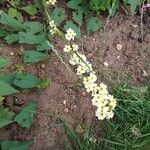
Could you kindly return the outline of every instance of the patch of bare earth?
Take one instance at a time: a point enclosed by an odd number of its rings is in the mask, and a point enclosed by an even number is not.
[[[35,89],[11,96],[6,98],[6,102],[14,111],[18,112],[28,101],[33,100],[37,101],[38,105],[38,111],[37,116],[31,129],[23,129],[15,124],[10,125],[5,128],[0,130],[0,140],[10,139],[15,140],[34,140],[30,150],[56,149],[57,148],[64,149],[65,142],[67,142],[67,137],[63,134],[63,130],[61,125],[60,118],[64,118],[74,127],[82,126],[85,122],[91,123],[94,118],[94,109],[91,102],[90,97],[86,94],[84,90],[77,80],[76,74],[74,73],[73,69],[69,69],[64,65],[61,62],[53,53],[49,59],[40,63],[38,63],[25,65],[26,72],[29,72],[40,77],[49,79],[51,82],[50,86],[44,90],[37,90]],[[141,42],[140,25],[140,16],[131,17],[118,13],[110,22],[106,30],[95,33],[89,36],[83,36],[79,42],[81,51],[85,53],[97,72],[100,81],[105,81],[105,83],[109,85],[109,81],[115,81],[126,74],[130,76],[133,82],[137,84],[141,83],[150,73],[149,61],[150,51],[150,31],[148,27],[144,26],[144,36],[143,47]],[[19,45],[8,46],[1,39],[0,43],[1,45],[0,54],[9,58],[11,62],[8,70],[2,71],[7,73],[15,70],[15,64],[22,64],[21,56],[23,48]],[[57,49],[62,53],[63,46],[63,42],[59,39],[55,40]],[[10,55],[12,51],[15,55]],[[22,107],[18,107],[18,102],[19,104]]]

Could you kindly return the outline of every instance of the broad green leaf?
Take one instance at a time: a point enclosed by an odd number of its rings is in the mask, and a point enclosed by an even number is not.
[[[112,4],[112,6],[109,10],[109,13],[112,18],[115,14],[116,12],[116,11],[119,7],[119,0],[114,0]]]
[[[21,112],[15,117],[14,121],[16,122],[23,127],[28,128],[28,130],[31,126],[33,122],[33,120],[37,110],[37,104],[33,101],[31,102],[21,110]]]
[[[68,17],[65,15],[65,11],[61,8],[58,8],[56,7],[54,11],[52,13],[52,17],[57,25],[59,25]]]
[[[8,10],[8,15],[14,17],[18,16],[17,15],[17,9],[16,9],[12,7],[11,6]]]
[[[9,64],[9,61],[7,59],[3,58],[0,56],[0,69],[3,68]]]
[[[70,28],[73,30],[74,30],[74,31],[76,34],[76,38],[80,39],[79,38],[81,37],[80,28],[78,28],[75,24],[74,25],[72,21],[68,21],[65,25],[64,27],[66,31],[67,30]]]
[[[33,75],[26,73],[17,73],[16,76],[16,78],[13,83],[15,85],[18,87],[25,89],[36,87],[37,84],[39,83],[40,79]]]
[[[3,37],[9,35],[7,34],[11,34],[9,32],[3,29],[0,29],[0,37]]]
[[[49,41],[46,40],[41,43],[39,43],[39,45],[37,47],[37,51],[42,51],[52,49],[53,46],[51,45]]]
[[[0,117],[0,128],[1,128],[7,125],[12,123],[13,121],[13,120]]]
[[[23,59],[24,57],[24,62],[27,63],[31,63],[38,62],[42,60],[47,59],[49,57],[48,54],[46,54],[36,51],[26,51],[25,53],[24,51]]]
[[[87,32],[88,34],[92,32],[94,32],[100,29],[101,27],[101,23],[98,18],[99,17],[91,17],[88,22],[87,27]]]
[[[43,42],[44,38],[45,38],[44,35],[34,35],[33,33],[29,32],[25,33],[27,32],[20,32],[18,33],[19,37],[19,43],[30,44],[38,44],[42,42]]]
[[[8,84],[0,80],[0,96],[4,96],[17,93],[20,92]]]
[[[37,10],[35,6],[31,4],[28,5],[28,6],[21,8],[29,14],[33,16],[34,15],[37,13]]]
[[[0,23],[6,25],[10,26],[11,28],[17,31],[24,30],[24,25],[19,22],[19,21],[8,15],[4,12],[2,11],[0,11]]]
[[[80,11],[74,11],[73,13],[73,17],[74,21],[78,23],[80,27],[82,25],[83,19],[83,11],[79,10]]]
[[[67,4],[68,7],[72,9],[77,10],[82,9],[82,7],[80,6],[82,2],[82,0],[70,0]]]
[[[40,22],[34,21],[36,22],[28,22],[24,23],[24,24],[26,31],[34,34],[39,32],[43,30],[43,26]]]
[[[3,75],[0,75],[0,80],[10,85],[12,85],[15,78],[15,75],[13,74],[7,74]]]
[[[2,141],[1,144],[1,150],[29,150],[29,147],[32,143],[33,142],[27,141],[22,142],[18,141]]]
[[[18,34],[10,34],[6,36],[5,39],[8,44],[11,44],[18,41],[19,39],[19,38]]]

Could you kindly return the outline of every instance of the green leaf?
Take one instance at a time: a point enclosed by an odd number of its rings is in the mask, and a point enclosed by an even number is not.
[[[73,31],[77,34],[76,37],[77,38],[79,39],[81,37],[80,28],[78,28],[75,24],[74,25],[72,21],[68,21],[65,25],[64,27],[66,31],[67,30],[70,28],[73,30],[75,30]]]
[[[0,80],[10,85],[12,85],[15,78],[15,75],[13,74],[7,74],[3,75],[0,75]]]
[[[31,4],[28,5],[28,6],[21,8],[29,14],[33,16],[37,13],[37,10],[35,6]]]
[[[80,6],[82,2],[82,0],[70,0],[67,4],[68,7],[72,9],[77,10],[82,9],[82,7]]]
[[[17,93],[20,92],[8,84],[0,80],[0,96],[4,96]]]
[[[112,6],[109,10],[109,13],[112,18],[114,16],[116,12],[119,7],[119,0],[114,0],[112,4]]]
[[[39,22],[36,21],[32,22],[28,22],[24,23],[24,24],[26,31],[34,34],[39,32],[43,30],[43,25]]]
[[[7,125],[12,123],[14,121],[12,120],[0,117],[0,128],[1,128]]]
[[[26,73],[17,73],[16,76],[16,78],[13,83],[15,85],[18,87],[25,89],[36,87],[37,84],[39,83],[40,79],[33,75]]]
[[[18,33],[19,39],[19,43],[30,44],[38,44],[44,41],[44,37],[45,39],[44,35],[34,35],[34,34],[30,32],[24,33],[26,32],[20,32]]]
[[[5,39],[8,44],[11,44],[18,41],[19,39],[19,38],[18,34],[10,34],[6,36]]]
[[[73,13],[73,17],[74,21],[78,23],[80,27],[82,25],[83,19],[83,11],[81,10],[77,11],[74,11]]]
[[[142,4],[141,0],[128,0],[128,4],[132,5],[131,6],[131,11],[132,15],[134,15],[137,7],[138,6]]]
[[[8,9],[8,15],[14,17],[18,16],[17,15],[17,10],[15,8],[11,7]]]
[[[12,6],[16,6],[19,5],[20,1],[21,0],[9,0],[9,1]]]
[[[1,150],[29,150],[29,147],[32,143],[33,142],[27,141],[22,142],[18,141],[2,141],[1,144]]]
[[[3,37],[8,35],[9,33],[9,32],[3,29],[0,29],[0,37]]]
[[[31,63],[38,62],[42,60],[47,59],[49,56],[46,54],[36,51],[26,51],[25,53],[24,51],[24,56],[23,56],[25,64],[26,63]]]
[[[31,102],[26,106],[25,106],[19,114],[15,117],[14,121],[16,122],[23,127],[28,128],[28,130],[31,126],[33,121],[33,119],[36,113],[37,109],[37,104],[33,101]]]
[[[41,43],[38,44],[41,44],[37,46],[37,51],[42,51],[52,49],[53,46],[51,45],[49,41],[46,40]]]
[[[4,12],[2,11],[0,11],[0,23],[6,25],[10,26],[11,28],[17,31],[24,30],[24,25],[19,22],[19,21],[8,15]]]
[[[9,61],[8,60],[1,57],[0,58],[0,69],[3,68],[9,64]]]
[[[52,17],[56,24],[59,25],[68,17],[65,15],[65,11],[61,8],[58,8],[56,7],[54,11],[52,13]]]
[[[23,17],[21,12],[17,12],[17,14],[16,18],[21,22],[23,22]]]
[[[99,17],[91,17],[88,22],[87,27],[87,32],[88,34],[92,32],[94,32],[100,29],[101,27],[101,23],[98,18]]]

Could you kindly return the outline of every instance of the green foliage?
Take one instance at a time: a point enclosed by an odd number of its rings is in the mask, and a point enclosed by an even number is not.
[[[28,150],[30,145],[33,143],[29,141],[19,142],[21,141],[2,141],[0,144],[1,150]]]
[[[14,81],[13,82],[14,85],[18,87],[23,89],[27,89],[37,87],[35,86],[39,83],[40,79],[35,76],[28,73],[17,73]]]
[[[8,35],[9,33],[9,32],[1,28],[0,31],[0,37],[4,37]]]
[[[87,27],[87,33],[90,34],[88,33],[93,32],[99,30],[101,27],[101,23],[97,17],[91,17],[88,22]]]
[[[0,80],[0,88],[1,86],[0,91],[0,96],[4,96],[16,93],[20,92],[8,84]]]
[[[100,137],[96,138],[97,140],[98,141],[94,142],[95,137],[92,135],[96,135],[98,131],[99,125],[96,125],[96,127],[85,128],[84,132],[83,133],[79,133],[70,127],[67,123],[63,121],[63,125],[66,135],[68,135],[71,144],[67,145],[66,144],[66,149],[69,150],[75,149],[78,150],[149,150],[150,148],[150,93],[150,86],[149,81],[144,87],[138,88],[124,84],[114,88],[113,92],[114,96],[118,99],[117,107],[115,110],[115,116],[114,120],[106,121],[103,126],[100,127],[101,129],[105,127],[106,132]]]
[[[0,14],[0,23],[4,25],[8,25],[7,26],[12,28],[12,29],[16,31],[19,31],[22,30],[20,31],[24,30],[24,25],[17,20],[10,16],[5,13],[6,12],[1,11]]]
[[[131,6],[131,11],[132,15],[134,15],[138,5],[139,7],[143,2],[145,0],[125,0],[125,2]]]
[[[55,24],[59,25],[68,17],[65,15],[65,11],[61,8],[58,8],[56,7],[54,11],[52,13],[52,19],[57,23]]]
[[[113,93],[118,100],[117,108],[116,109],[115,114],[115,118],[112,122],[108,122],[106,125],[108,130],[106,135],[103,140],[103,150],[113,149],[136,150],[149,150],[150,148],[150,115],[149,117],[150,111],[150,96],[149,92],[150,88],[150,85],[141,88],[137,88],[127,85],[122,85],[117,87]]]
[[[17,10],[14,8],[10,7],[8,10],[8,15],[14,17],[18,16],[17,15]]]
[[[9,61],[7,59],[0,57],[0,69],[3,68],[9,64]]]
[[[43,79],[42,81],[41,79],[36,87],[40,89],[44,89],[48,87],[50,83],[50,81],[46,79]]]
[[[40,32],[44,29],[43,24],[39,23],[41,22],[34,21],[30,21],[32,22],[26,22],[24,23],[24,27],[27,32],[35,34]]]
[[[15,113],[14,112],[9,110],[8,108],[4,108],[4,106],[0,105],[0,128],[12,123],[13,121],[13,117],[14,119]]]
[[[37,13],[37,10],[35,6],[31,4],[28,5],[28,6],[21,8],[29,14],[33,16]]]
[[[84,133],[80,133],[71,128],[64,120],[63,122],[63,127],[65,132],[69,139],[71,143],[71,145],[67,144],[66,145],[66,150],[73,150],[71,149],[80,150],[99,150],[98,144],[94,143],[97,141],[94,141],[94,134],[90,128],[91,127],[86,127],[83,132]]]
[[[47,40],[42,41],[44,42],[39,43],[39,45],[37,47],[37,51],[41,51],[48,50],[53,48],[52,44]]]
[[[42,60],[46,59],[50,56],[48,54],[44,54],[40,52],[36,51],[25,51],[24,54],[23,58],[24,56],[24,62],[27,63],[31,63],[38,62]]]
[[[5,40],[6,40],[8,44],[11,44],[18,41],[19,39],[19,38],[18,34],[10,34],[6,36],[5,35]]]
[[[21,126],[29,129],[31,127],[33,120],[34,117],[36,113],[37,109],[37,104],[33,101],[31,102],[21,110],[21,112],[17,115],[16,116],[14,119],[14,121],[21,125]]]
[[[0,75],[0,81],[2,81],[10,85],[12,85],[15,78],[15,74],[7,74],[3,75]]]
[[[79,24],[79,26],[81,26],[83,21],[83,11],[81,10],[77,10],[79,11],[74,11],[73,14],[73,18],[75,22]]]

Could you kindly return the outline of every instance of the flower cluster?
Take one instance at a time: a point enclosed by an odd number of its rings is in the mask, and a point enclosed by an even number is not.
[[[57,28],[55,23],[54,20],[51,20],[49,23],[50,28],[50,32],[53,36],[57,31]]]
[[[96,114],[99,120],[108,119],[112,118],[114,114],[113,110],[115,109],[116,105],[116,100],[113,96],[109,94],[107,87],[104,83],[97,84],[96,81],[97,81],[97,77],[89,61],[87,61],[87,59],[85,55],[80,53],[78,50],[79,49],[78,45],[73,44],[69,45],[71,44],[67,45],[65,45],[64,50],[64,52],[68,53],[70,56],[70,64],[76,66],[77,68],[77,74],[82,80],[84,86],[86,90],[86,92],[91,93],[92,99],[92,104],[97,107]],[[76,35],[76,34],[71,28],[69,29],[68,29],[66,34],[65,35],[67,41],[75,40],[74,39]]]
[[[58,1],[54,0],[46,0],[46,4],[49,5],[56,5],[54,4]]]

